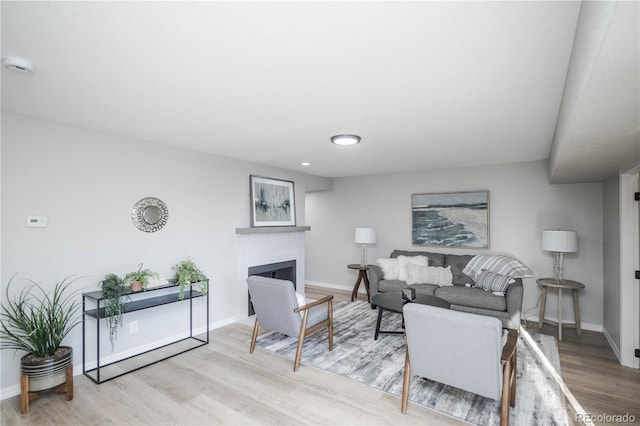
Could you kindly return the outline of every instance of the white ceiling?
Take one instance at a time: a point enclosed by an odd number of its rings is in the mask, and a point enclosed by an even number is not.
[[[144,140],[152,141],[322,176],[337,177],[536,160],[549,158],[580,14],[581,2],[70,2],[2,2],[2,56],[21,56],[33,62],[36,71],[27,76],[2,68],[2,110]],[[615,32],[626,48],[612,48],[594,57],[596,62],[585,86],[596,77],[599,91],[578,99],[579,122],[567,116],[567,131],[559,145],[554,172],[565,171],[562,181],[582,181],[597,178],[571,175],[582,166],[564,162],[580,149],[583,138],[603,126],[602,119],[591,125],[588,114],[626,102],[638,109],[638,59],[620,71],[618,55],[628,55],[638,36],[637,2],[629,3],[636,18],[614,23],[632,27]],[[611,83],[608,74],[612,68],[636,84],[622,99],[594,96]],[[361,144],[347,148],[330,144],[330,135],[354,132],[362,137]],[[607,155],[617,150],[610,140],[588,141],[592,154]],[[625,121],[632,145],[637,143],[638,127],[632,112]],[[617,76],[616,81],[623,93],[628,87]]]

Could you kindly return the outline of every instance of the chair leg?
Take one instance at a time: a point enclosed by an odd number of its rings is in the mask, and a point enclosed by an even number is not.
[[[257,318],[256,318],[252,335],[252,338],[250,346],[250,353],[251,355],[254,351],[256,343],[258,333],[259,329],[259,322]]]
[[[513,360],[509,359],[504,366],[503,371],[503,379],[501,400],[500,409],[500,426],[508,426],[509,420],[509,403],[511,398],[510,394],[511,384],[511,376],[512,368],[511,364]]]
[[[402,395],[401,410],[402,414],[406,414],[408,402],[409,391],[411,375],[411,369],[409,359],[409,353],[407,348],[405,359],[404,377],[403,382]]]
[[[298,370],[299,365],[301,356],[302,348],[306,332],[306,326],[308,315],[308,308],[304,313],[299,334],[297,348],[294,363],[294,373]]]
[[[328,317],[329,323],[328,327],[329,341],[329,350],[332,351],[333,347],[333,315],[332,300],[328,300]]]
[[[510,405],[511,407],[515,407],[516,394],[516,381],[517,373],[516,375],[517,357],[517,348],[514,352],[512,364],[511,380],[510,399]]]

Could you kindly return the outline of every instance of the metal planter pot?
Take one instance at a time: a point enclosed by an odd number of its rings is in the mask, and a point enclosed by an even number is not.
[[[29,392],[37,392],[53,388],[65,383],[67,378],[66,373],[67,367],[72,364],[73,352],[71,347],[65,346],[61,346],[56,353],[56,356],[48,359],[35,358],[30,354],[24,355],[21,359],[21,375],[26,375],[29,379]]]

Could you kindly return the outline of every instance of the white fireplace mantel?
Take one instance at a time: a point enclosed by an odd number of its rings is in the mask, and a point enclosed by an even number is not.
[[[265,227],[243,228],[236,228],[236,234],[247,234],[270,233],[298,232],[310,231],[310,226],[288,226],[286,227]]]

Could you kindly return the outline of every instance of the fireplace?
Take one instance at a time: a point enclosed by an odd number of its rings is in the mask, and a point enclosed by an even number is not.
[[[248,267],[248,276],[254,275],[291,281],[296,289],[296,260],[290,260],[288,261],[280,262],[254,266]],[[250,316],[255,314],[255,312],[251,300],[250,294],[248,294],[248,315]]]
[[[265,228],[236,228],[236,276],[237,304],[236,315],[238,319],[246,318],[249,310],[248,297],[248,289],[246,280],[252,267],[264,265],[280,264],[295,260],[295,268],[291,273],[291,278],[283,277],[295,283],[297,291],[304,294],[305,278],[305,233],[310,227],[283,227]],[[282,269],[270,267],[256,273],[260,275],[269,269]]]

